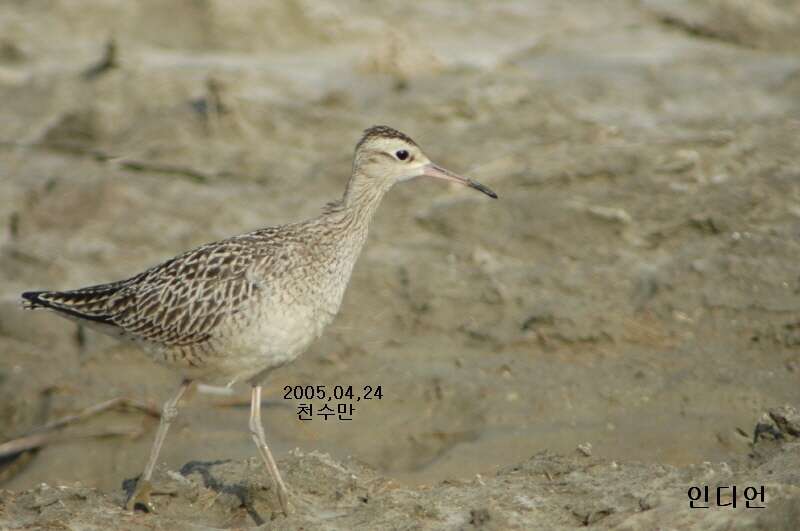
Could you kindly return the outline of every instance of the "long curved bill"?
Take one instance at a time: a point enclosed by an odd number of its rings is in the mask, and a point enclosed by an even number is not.
[[[456,174],[448,170],[431,163],[425,166],[424,166],[422,175],[428,177],[432,177],[459,183],[466,186],[473,188],[495,199],[499,198],[496,193],[484,185],[478,182]]]

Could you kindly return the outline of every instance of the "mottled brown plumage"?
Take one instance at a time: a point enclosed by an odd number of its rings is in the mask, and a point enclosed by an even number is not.
[[[387,126],[380,125],[376,125],[365,130],[362,137],[356,146],[356,152],[365,143],[371,139],[375,138],[392,139],[399,139],[411,145],[418,147],[415,141],[405,134],[397,130]]]
[[[108,333],[136,342],[154,355],[157,360],[190,369],[186,376],[206,377],[211,380],[236,376],[232,374],[202,374],[201,368],[213,364],[211,359],[198,359],[201,353],[209,354],[214,341],[226,334],[218,328],[238,313],[248,309],[248,302],[259,296],[259,280],[271,277],[288,278],[290,273],[281,271],[292,266],[285,260],[280,260],[294,239],[290,238],[293,226],[263,229],[199,247],[153,267],[126,280],[63,292],[31,292],[23,294],[30,308],[46,307]]]
[[[404,134],[386,126],[375,126],[365,131],[355,150],[353,171],[342,199],[328,205],[320,216],[296,223],[262,229],[201,246],[125,280],[68,291],[27,292],[22,295],[28,308],[44,308],[139,345],[156,360],[180,370],[185,380],[177,395],[167,402],[151,455],[129,507],[139,502],[148,505],[149,480],[169,424],[176,413],[177,403],[192,380],[232,382],[247,380],[253,387],[250,426],[252,436],[275,483],[284,513],[288,510],[286,491],[265,440],[260,419],[260,383],[268,372],[298,357],[335,317],[354,266],[364,244],[370,222],[385,193],[396,183],[423,175],[463,183],[496,198],[489,188],[433,165],[414,141]]]

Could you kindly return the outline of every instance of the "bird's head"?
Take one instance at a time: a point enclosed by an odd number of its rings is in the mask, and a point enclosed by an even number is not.
[[[431,177],[450,181],[474,188],[493,198],[497,198],[496,194],[487,187],[477,182],[449,171],[433,163],[410,137],[396,130],[386,126],[375,126],[366,130],[356,147],[354,161],[354,176],[359,175],[373,186],[380,186],[388,189],[396,183],[420,177]]]

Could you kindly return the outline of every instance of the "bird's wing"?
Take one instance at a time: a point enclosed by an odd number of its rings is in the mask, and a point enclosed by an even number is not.
[[[127,280],[63,292],[29,292],[22,295],[28,302],[29,307],[46,307],[66,316],[113,327],[118,332],[136,339],[161,343],[170,346],[186,345],[206,341],[223,318],[240,310],[244,304],[259,288],[248,276],[248,271],[256,260],[269,260],[269,254],[264,254],[264,248],[252,245],[245,237],[238,237],[200,247],[147,270]]]

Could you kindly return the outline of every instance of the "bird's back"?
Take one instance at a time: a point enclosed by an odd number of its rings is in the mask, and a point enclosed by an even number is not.
[[[278,356],[280,364],[295,356],[318,336],[337,311],[355,259],[358,249],[322,243],[319,223],[305,223],[264,229],[201,246],[151,268],[126,280],[66,291],[35,291],[21,294],[28,308],[46,308],[103,332],[135,342],[156,356],[156,360],[183,367],[201,369],[208,365],[230,365],[228,372],[236,372],[236,360],[225,361],[218,358],[238,355],[243,359],[238,365],[258,365],[260,357]]]
[[[66,291],[35,291],[21,294],[28,308],[47,308],[63,316],[84,322],[106,332],[142,342],[156,343],[168,347],[196,344],[208,339],[216,327],[225,317],[240,310],[244,302],[253,296],[258,287],[248,272],[256,262],[263,262],[263,267],[270,268],[271,256],[277,248],[275,237],[280,228],[259,231],[204,245],[155,266],[126,280]]]

